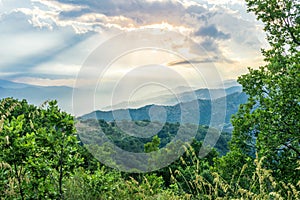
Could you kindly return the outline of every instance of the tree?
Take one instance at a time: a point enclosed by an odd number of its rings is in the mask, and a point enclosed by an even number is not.
[[[26,100],[20,101],[10,98],[0,101],[0,112],[2,120],[0,134],[0,162],[7,163],[10,167],[10,173],[4,174],[7,179],[13,179],[17,181],[18,194],[18,198],[25,199],[29,198],[38,199],[44,198],[57,199],[63,198],[63,181],[72,171],[76,165],[82,162],[77,152],[78,142],[75,132],[74,120],[72,116],[59,110],[56,100],[48,102],[41,108],[28,104]]]
[[[156,135],[155,135],[152,140],[152,141],[145,144],[144,147],[144,151],[147,153],[154,151],[155,151],[159,150],[160,138]]]
[[[243,91],[249,95],[248,102],[241,106],[237,114],[233,117],[232,122],[234,127],[231,145],[231,149],[241,149],[243,153],[254,158],[256,152],[259,157],[265,156],[265,166],[273,171],[275,177],[279,178],[288,182],[297,183],[296,177],[300,177],[299,170],[295,170],[300,157],[300,136],[299,132],[300,128],[300,88],[300,55],[299,51],[300,47],[300,0],[246,0],[249,11],[254,12],[259,20],[263,22],[269,44],[271,48],[267,50],[262,50],[266,64],[258,69],[253,69],[249,68],[249,73],[238,78],[238,82],[243,85]]]

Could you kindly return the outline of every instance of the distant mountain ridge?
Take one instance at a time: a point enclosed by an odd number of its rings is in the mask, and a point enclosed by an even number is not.
[[[5,80],[1,80],[0,78],[0,87],[3,88],[18,89],[23,88],[31,86],[28,84],[13,82]]]
[[[104,110],[113,110],[127,108],[138,108],[148,104],[162,105],[166,105],[171,106],[180,103],[192,101],[198,99],[207,100],[220,98],[237,92],[242,92],[242,87],[240,86],[231,86],[231,87],[224,89],[206,89],[208,88],[193,90],[195,91],[184,91],[176,94],[176,96],[174,95],[169,95],[165,94],[156,96],[154,97],[141,100],[134,101],[128,102],[123,102],[112,106],[108,106],[101,109]]]
[[[247,96],[242,91],[242,87],[235,82],[230,81],[225,85],[229,86],[225,89],[196,89],[192,91],[187,90],[186,87],[176,88],[177,93],[175,98],[167,93],[162,94],[158,93],[152,94],[155,97],[142,100],[138,102],[132,107],[128,107],[128,105],[122,105],[120,104],[114,105],[112,109],[106,108],[106,111],[101,110],[92,112],[84,115],[78,118],[86,119],[93,118],[102,119],[106,121],[121,120],[123,119],[140,121],[145,120],[151,120],[149,113],[154,112],[160,112],[164,111],[166,113],[157,113],[158,119],[151,119],[154,120],[163,122],[165,121],[173,123],[180,122],[182,113],[186,113],[188,117],[187,121],[192,121],[197,117],[188,113],[194,113],[195,107],[195,103],[199,104],[200,116],[199,125],[209,125],[211,118],[214,119],[214,116],[217,116],[221,113],[211,113],[211,102],[221,102],[226,100],[226,108],[225,123],[217,126],[223,126],[225,130],[231,131],[232,127],[230,123],[230,118],[232,114],[236,113],[240,104],[246,102]],[[73,88],[64,86],[38,86],[21,83],[17,83],[0,79],[0,99],[8,97],[11,97],[19,99],[26,99],[30,104],[41,105],[44,101],[56,99],[61,109],[72,114],[73,109],[72,104]],[[86,96],[82,96],[82,100],[83,102]],[[180,109],[184,106],[184,110]],[[113,114],[117,115],[117,118]]]
[[[239,105],[246,102],[248,97],[245,93],[241,92],[235,92],[226,96],[213,100],[207,99],[201,99],[193,100],[188,102],[184,102],[171,106],[157,105],[148,105],[138,108],[120,109],[109,111],[95,111],[85,115],[79,117],[80,120],[93,119],[100,119],[104,120],[108,122],[116,121],[129,120],[138,121],[147,120],[151,120],[149,114],[151,108],[155,106],[157,113],[154,113],[159,116],[163,115],[162,111],[163,109],[167,116],[162,119],[158,118],[155,120],[162,122],[181,123],[181,117],[182,113],[187,114],[187,121],[194,122],[196,117],[194,111],[195,105],[199,105],[200,117],[198,124],[210,126],[211,118],[221,113],[211,113],[212,102],[214,106],[226,101],[226,110],[218,110],[221,112],[225,112],[225,118],[223,124],[219,124],[216,126],[222,126],[223,130],[231,132],[232,128],[230,121],[231,116],[237,112]],[[184,106],[184,110],[180,109]]]
[[[37,105],[41,105],[44,101],[49,100],[54,100],[54,99],[58,100],[58,103],[61,108],[66,111],[70,112],[72,109],[72,96],[73,88],[65,86],[37,86],[28,84],[20,83],[13,82],[5,80],[0,80],[0,99],[10,97],[16,98],[21,100],[22,99],[26,99],[29,103]]]

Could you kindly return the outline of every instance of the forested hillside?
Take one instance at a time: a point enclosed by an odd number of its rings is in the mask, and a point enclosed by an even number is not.
[[[224,111],[224,119],[219,124],[215,124],[216,128],[221,128],[228,132],[232,132],[232,126],[230,122],[230,117],[238,111],[239,105],[245,103],[247,100],[247,94],[240,92],[235,92],[226,96],[215,99],[199,99],[191,101],[187,101],[176,104],[172,106],[156,105],[150,105],[144,106],[140,108],[134,109],[119,109],[111,111],[97,111],[78,117],[82,120],[87,119],[95,119],[104,120],[108,122],[111,122],[115,120],[128,120],[139,121],[146,120],[151,121],[150,110],[154,108],[156,111],[156,115],[161,116],[167,115],[166,117],[158,118],[157,121],[163,122],[165,121],[171,123],[195,123],[195,119],[199,118],[196,124],[208,126],[210,125],[216,115],[221,115]],[[215,109],[219,104],[223,108],[221,104],[226,104],[223,109]],[[182,117],[184,114],[186,116],[185,121],[187,122],[182,122]],[[200,112],[194,112],[198,110]]]
[[[108,139],[119,147],[127,151],[134,152],[144,152],[144,145],[147,143],[152,141],[154,136],[150,137],[136,137],[132,135],[142,135],[135,130],[133,125],[146,126],[151,122],[149,121],[121,121],[116,124],[116,122],[107,122],[103,120],[98,120],[98,121],[90,119],[90,120],[81,121],[80,123],[86,124],[89,129],[82,129],[78,128],[79,136],[81,140],[85,140],[85,144],[94,143],[91,140],[101,139],[99,132],[103,131],[103,133]],[[169,123],[161,124],[160,122],[156,122],[151,124],[151,130],[159,130],[157,134],[155,134],[160,140],[159,148],[165,147],[175,137],[178,132],[180,125],[179,123]],[[226,154],[228,150],[227,144],[230,139],[230,133],[223,132],[219,138],[217,143],[215,147],[218,152],[222,155]],[[194,137],[196,141],[203,141],[207,133],[208,128],[204,126],[199,126],[197,133]],[[218,137],[218,132],[216,129],[214,132],[210,130],[210,134]],[[126,131],[124,131],[117,126],[121,123],[121,127],[125,128]],[[186,123],[187,130],[189,125]],[[127,132],[132,133],[128,136]],[[90,129],[94,129],[95,131],[90,131]],[[185,127],[180,127],[185,130]]]

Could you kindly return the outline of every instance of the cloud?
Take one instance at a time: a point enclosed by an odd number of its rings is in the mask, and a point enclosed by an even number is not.
[[[188,65],[200,63],[208,63],[213,62],[216,60],[214,59],[206,58],[208,59],[200,60],[184,60],[174,61],[167,64],[167,66],[171,66],[184,65]]]
[[[18,77],[14,79],[12,79],[12,81],[20,83],[26,83],[31,85],[44,86],[66,86],[73,87],[74,83],[74,80],[72,79],[56,79],[44,78],[30,77],[26,76],[24,77]]]
[[[122,1],[118,0],[108,1],[99,1],[95,0],[81,1],[54,0],[32,0],[35,9],[25,8],[21,8],[17,10],[29,16],[32,16],[32,22],[34,26],[45,27],[52,29],[54,24],[58,26],[70,26],[78,33],[84,33],[92,31],[98,32],[102,32],[108,29],[130,30],[142,26],[147,26],[164,22],[176,26],[181,26],[183,22],[181,19],[182,15],[185,11],[184,4],[179,1],[172,0],[164,1],[150,1],[134,0]]]
[[[126,32],[138,29],[154,28],[172,30],[180,33],[194,41],[199,45],[176,46],[176,37],[169,41],[174,47],[174,51],[179,51],[183,49],[188,53],[197,55],[208,54],[208,59],[202,56],[192,61],[196,63],[215,62],[235,65],[236,61],[243,62],[247,61],[241,55],[249,59],[257,56],[262,45],[264,36],[256,22],[246,12],[245,5],[236,1],[221,1],[197,0],[193,1],[181,0],[112,0],[108,1],[90,0],[80,0],[76,1],[64,0],[26,0],[22,1],[14,0],[3,0],[0,9],[2,14],[0,18],[0,39],[4,42],[0,49],[1,58],[4,58],[0,62],[1,74],[8,74],[15,73],[23,76],[27,73],[34,77],[43,76],[54,76],[61,79],[75,77],[80,65],[84,62],[84,60],[99,44],[112,36],[121,32]],[[172,65],[179,65],[181,61],[176,59]],[[233,70],[227,73],[235,73]]]
[[[219,46],[216,41],[210,38],[205,38],[200,44],[206,51],[211,52],[220,53]]]
[[[23,8],[32,8],[32,5],[30,0],[21,0],[23,1],[15,0],[1,0],[0,7],[0,16],[7,14],[13,11],[14,9],[22,7]]]
[[[0,56],[1,58],[0,63],[1,71],[6,72],[30,72],[35,66],[53,59],[57,55],[69,48],[80,41],[82,37],[80,35],[76,35],[70,28],[61,28],[57,27],[55,30],[49,31],[49,29],[45,28],[32,27],[29,21],[30,17],[20,12],[13,12],[4,16],[0,22],[0,27],[2,31],[0,34],[0,39],[2,44],[0,47]]]
[[[157,0],[113,0],[109,1],[87,0],[70,1],[68,0],[34,0],[36,7],[31,13],[27,11],[27,15],[32,15],[32,19],[33,25],[53,27],[53,24],[62,27],[71,27],[79,34],[90,32],[92,31],[102,33],[108,30],[123,31],[129,31],[141,28],[149,28],[155,26],[157,28],[165,28],[166,26],[172,30],[178,31],[190,37],[199,36],[210,37],[216,40],[224,40],[231,39],[236,30],[244,30],[251,34],[253,25],[246,27],[241,27],[239,22],[244,23],[237,11],[245,10],[242,4],[234,2],[232,4],[228,2],[223,5],[228,5],[232,7],[228,8],[223,6],[213,7],[210,1],[201,0],[198,3],[193,1],[183,1],[167,0],[163,1]],[[223,25],[230,26],[234,24],[234,28],[230,30]],[[215,1],[216,4],[221,5],[222,1]],[[244,13],[242,18],[247,18]],[[230,16],[232,21],[227,20]],[[224,16],[224,19],[219,19]],[[19,10],[24,12],[26,10]]]
[[[231,36],[230,35],[218,30],[216,27],[217,26],[213,24],[205,27],[202,27],[197,31],[195,33],[196,36],[205,36],[210,37],[215,39],[219,39],[223,40],[230,39]]]
[[[139,49],[115,60],[103,76],[102,90],[96,94],[100,103],[108,105],[111,101],[111,94],[117,81],[123,77],[127,77],[121,85],[120,90],[127,94],[131,82],[148,80],[154,82],[165,81],[173,87],[183,85],[179,78],[163,71],[152,69],[133,72],[134,67],[156,64],[167,69],[175,72],[193,86],[198,87],[206,87],[205,81],[215,82],[216,70],[224,80],[228,78],[235,78],[246,71],[246,66],[257,66],[261,64],[260,49],[265,42],[261,24],[256,22],[254,16],[246,12],[245,3],[239,0],[75,0],[0,0],[0,11],[0,78],[39,85],[49,86],[54,85],[65,85],[72,86],[75,81],[89,89],[97,83],[100,76],[97,72],[107,68],[107,60],[113,60],[112,56],[124,46],[137,46],[138,39],[134,38],[116,41],[108,46],[102,45],[121,33],[129,35],[136,30],[146,31],[155,29],[162,33],[162,37],[155,41],[149,36],[141,33],[140,37],[148,41],[146,46],[160,47],[161,43],[170,45],[165,48],[172,55],[168,56],[161,52],[151,53],[151,48],[147,53]],[[99,47],[104,47],[99,49],[101,60],[96,55],[90,64],[94,67],[87,73],[79,73],[87,58]],[[163,35],[165,30],[180,33],[182,37],[173,36],[169,37]],[[196,66],[200,70],[196,71],[189,64]],[[87,96],[83,95],[81,100],[86,100]],[[189,62],[183,59],[189,57]],[[150,89],[145,92],[151,93]]]

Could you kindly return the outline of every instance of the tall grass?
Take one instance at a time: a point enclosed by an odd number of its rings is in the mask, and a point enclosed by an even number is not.
[[[127,180],[121,177],[121,173],[114,170],[109,170],[101,166],[94,174],[89,174],[91,173],[85,171],[81,168],[77,170],[72,178],[68,179],[65,185],[65,199],[91,200],[96,199],[118,199],[122,200],[145,199],[150,200],[163,199],[172,199],[176,200],[183,199],[189,199],[182,196],[176,195],[172,190],[163,188],[163,182],[162,178],[155,175],[141,175],[142,180],[138,181],[131,177]]]
[[[173,177],[178,185],[182,185],[182,179],[187,186],[186,193],[191,194],[191,199],[272,199],[285,200],[300,199],[300,181],[299,177],[294,177],[299,179],[298,184],[294,185],[280,181],[276,181],[272,175],[272,171],[264,168],[263,165],[264,157],[259,158],[257,155],[254,161],[255,169],[252,174],[244,174],[248,166],[244,165],[238,176],[237,181],[226,181],[215,171],[209,171],[210,175],[213,177],[213,181],[211,181],[201,175],[203,173],[199,163],[202,163],[196,155],[195,157],[195,151],[190,145],[186,145],[186,149],[191,157],[188,160],[192,161],[193,168],[189,172],[192,179],[188,179],[182,170],[174,170]],[[246,187],[241,182],[241,177],[246,178],[250,187]],[[186,164],[185,160],[181,159],[183,164]],[[299,166],[298,168],[294,170],[300,170]],[[233,176],[231,180],[235,180]],[[300,166],[300,160],[298,165]]]
[[[77,171],[73,178],[68,180],[69,182],[66,189],[67,199],[146,199],[159,199],[164,200],[175,199],[184,199],[188,200],[197,199],[260,199],[272,199],[285,200],[300,199],[300,189],[299,191],[300,180],[296,186],[280,181],[276,181],[272,175],[272,171],[268,170],[263,167],[264,157],[260,158],[256,157],[253,164],[255,167],[251,174],[246,173],[248,166],[244,165],[237,177],[232,177],[231,181],[226,181],[217,171],[209,170],[205,170],[206,166],[203,166],[202,160],[197,157],[195,151],[190,145],[185,146],[187,157],[180,159],[182,167],[170,172],[172,185],[166,188],[162,178],[154,174],[140,174],[139,181],[131,177],[125,180],[119,172],[102,168],[98,170],[97,175],[88,176],[84,170]],[[241,182],[246,180],[248,183],[247,187]]]

